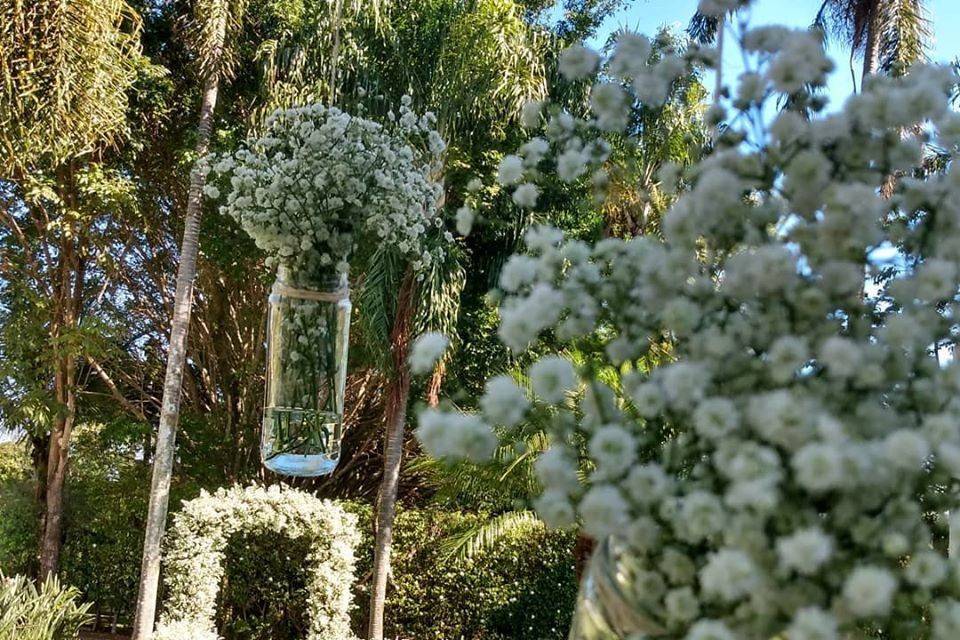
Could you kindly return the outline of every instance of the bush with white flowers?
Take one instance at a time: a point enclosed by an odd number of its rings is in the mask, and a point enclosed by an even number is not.
[[[393,247],[418,268],[426,267],[443,250],[429,241],[429,230],[443,227],[437,206],[443,187],[433,178],[446,145],[434,127],[436,120],[432,113],[418,115],[409,108],[410,98],[405,96],[397,117],[391,112],[386,124],[319,104],[277,111],[266,120],[264,134],[249,140],[237,152],[207,161],[213,176],[205,190],[208,197],[217,199],[225,189],[226,202],[220,210],[234,218],[278,266],[283,266],[294,283],[306,288],[324,283],[334,273],[347,273],[352,254],[359,245]]]
[[[252,486],[224,489],[184,502],[182,509],[174,516],[164,556],[165,576],[168,594],[154,640],[216,640],[218,636],[215,626],[216,601],[224,571],[224,553],[230,537],[240,532],[267,533],[299,540],[309,547],[307,574],[307,604],[310,628],[307,640],[349,640],[354,638],[348,623],[355,561],[354,552],[360,540],[356,517],[335,503],[319,499],[305,492],[289,488]]]
[[[551,526],[580,525],[592,537],[612,537],[637,560],[625,581],[636,586],[635,605],[670,637],[691,640],[833,640],[864,637],[956,639],[960,630],[960,566],[946,558],[944,512],[957,507],[960,463],[960,364],[945,357],[956,342],[960,265],[960,169],[949,160],[960,139],[960,117],[947,106],[954,77],[943,68],[919,66],[902,79],[873,78],[837,112],[827,114],[813,88],[822,87],[832,64],[811,32],[764,26],[737,34],[750,62],[712,154],[682,177],[690,187],[663,218],[664,238],[606,239],[591,246],[544,227],[527,235],[528,254],[514,256],[503,270],[500,337],[520,353],[546,331],[598,356],[578,364],[549,355],[529,368],[530,393],[505,377],[491,379],[476,415],[430,409],[422,415],[419,436],[430,453],[476,458],[496,430],[522,429],[526,420],[546,425],[552,444],[535,464],[544,492],[535,504]],[[679,71],[712,52],[694,51],[648,64],[649,43],[639,36],[622,37],[593,93],[622,91],[626,96],[592,101],[595,116],[581,121],[556,109],[539,109],[557,172],[573,177],[602,173],[602,157],[583,151],[636,102],[656,101]],[[501,181],[512,186],[534,180],[545,165],[508,159],[501,166]],[[604,62],[576,48],[561,58],[562,72],[583,79]],[[650,370],[645,364],[651,348],[670,344],[671,362]],[[764,108],[786,94],[800,111]],[[622,373],[622,384],[608,385],[611,365]],[[662,180],[677,184],[677,171],[666,171]],[[877,262],[883,253],[897,257],[887,265]]]

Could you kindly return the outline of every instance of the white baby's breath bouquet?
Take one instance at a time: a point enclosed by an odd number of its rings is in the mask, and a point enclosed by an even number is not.
[[[412,262],[415,269],[421,269],[437,258],[437,243],[428,243],[428,232],[443,227],[437,208],[443,190],[436,178],[445,144],[435,128],[436,118],[429,112],[421,116],[411,111],[409,97],[404,97],[398,114],[390,112],[385,123],[347,113],[338,108],[317,104],[277,111],[266,120],[263,133],[248,140],[240,150],[208,161],[213,174],[205,194],[212,198],[227,197],[220,211],[234,218],[278,267],[282,267],[294,282],[305,286],[324,282],[332,274],[347,274],[351,257],[359,245],[390,246]]]
[[[751,66],[738,80],[714,153],[682,177],[690,187],[663,217],[664,238],[608,239],[589,245],[540,227],[527,234],[528,253],[512,257],[501,275],[502,341],[519,353],[546,331],[593,356],[577,366],[560,355],[545,356],[529,368],[529,390],[505,376],[490,380],[476,415],[431,409],[421,415],[419,435],[429,452],[482,460],[495,447],[494,429],[510,434],[544,423],[552,443],[535,464],[544,491],[534,506],[553,527],[579,524],[590,537],[611,541],[621,559],[610,579],[631,612],[596,623],[610,629],[583,638],[659,637],[690,640],[826,640],[874,638],[953,640],[960,637],[960,567],[946,555],[947,511],[957,509],[960,464],[960,363],[954,362],[960,277],[960,170],[951,160],[960,138],[960,118],[947,104],[955,79],[947,69],[920,65],[901,79],[873,78],[837,112],[827,114],[817,93],[832,66],[814,32],[763,27],[734,32]],[[537,158],[507,157],[500,176],[520,190],[552,161],[564,176],[602,183],[603,167],[584,140],[625,120],[627,109],[656,97],[695,57],[710,59],[710,50],[682,54],[648,65],[649,45],[641,36],[624,35],[593,89],[594,118],[580,121],[556,109],[535,109],[546,123]],[[589,50],[577,47],[563,56],[560,67],[572,78],[591,78],[602,60]],[[667,344],[668,361],[650,369],[651,347]],[[769,105],[786,97],[792,108],[778,112]],[[664,187],[677,184],[677,171],[666,171]],[[722,14],[731,2],[712,2]],[[612,385],[610,368],[622,374]]]

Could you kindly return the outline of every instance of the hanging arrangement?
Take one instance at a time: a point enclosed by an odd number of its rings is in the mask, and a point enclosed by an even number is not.
[[[348,285],[352,259],[360,259],[378,247],[387,246],[421,270],[444,255],[442,248],[427,247],[428,230],[443,224],[436,211],[442,188],[430,178],[445,147],[431,113],[419,116],[409,108],[409,98],[405,97],[397,115],[389,112],[386,125],[319,104],[279,111],[266,120],[266,131],[233,154],[214,160],[206,195],[217,200],[226,191],[222,212],[234,218],[268,256],[267,263],[278,271],[269,299],[266,390],[261,447],[262,462],[268,469],[286,476],[317,476],[331,473],[337,466],[342,438],[351,309]]]

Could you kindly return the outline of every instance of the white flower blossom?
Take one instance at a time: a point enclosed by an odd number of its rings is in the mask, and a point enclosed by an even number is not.
[[[629,508],[627,503],[618,489],[611,485],[602,484],[594,486],[585,494],[580,503],[579,510],[583,518],[585,531],[590,535],[599,539],[622,532],[624,527],[629,521],[628,516]]]
[[[507,155],[501,161],[498,167],[497,179],[500,184],[505,186],[509,186],[519,183],[523,176],[523,162],[522,158],[516,155]]]
[[[421,375],[432,371],[437,362],[449,346],[450,341],[444,334],[436,332],[427,332],[417,338],[412,347],[409,360],[411,370],[414,374]]]
[[[510,376],[501,375],[490,379],[486,382],[484,395],[480,398],[480,406],[485,415],[496,424],[507,426],[514,426],[522,420],[528,409],[529,403],[524,392]]]
[[[539,195],[539,189],[535,184],[529,183],[525,183],[518,186],[515,190],[512,197],[514,203],[523,208],[532,208],[536,206],[537,199]]]
[[[685,640],[738,640],[732,631],[722,622],[713,620],[700,620],[690,628],[690,632],[685,636]]]
[[[711,555],[704,567],[700,572],[700,582],[702,590],[708,597],[717,598],[723,601],[731,602],[748,596],[752,591],[760,586],[760,577],[756,566],[747,554],[742,551],[733,549],[722,549]]]
[[[811,575],[815,573],[831,558],[834,548],[834,540],[817,527],[798,531],[787,537],[781,538],[777,541],[776,547],[781,566],[789,570],[793,570],[802,575]]]
[[[575,390],[578,383],[577,376],[572,365],[569,360],[556,356],[546,356],[539,360],[530,367],[528,373],[534,393],[544,401],[556,403],[561,402],[567,394]]]
[[[599,62],[599,57],[597,53],[581,45],[574,45],[567,48],[561,53],[559,63],[559,68],[562,75],[568,80],[574,81],[583,79],[593,74],[595,71]]]
[[[843,586],[843,595],[846,605],[855,616],[862,618],[882,617],[888,615],[893,596],[897,589],[897,581],[888,570],[872,566],[862,566],[855,569],[846,579]]]
[[[788,639],[793,640],[839,640],[838,622],[832,615],[816,607],[806,607],[797,611],[787,631]]]
[[[455,214],[455,219],[457,232],[463,236],[468,236],[472,229],[475,217],[475,211],[470,207],[465,205],[458,208]]]
[[[543,107],[543,102],[536,100],[530,100],[525,103],[521,110],[520,122],[525,129],[534,129],[539,126]]]
[[[598,468],[597,473],[608,479],[612,479],[623,474],[629,469],[636,459],[636,450],[637,444],[635,438],[623,428],[618,425],[610,424],[599,428],[590,439],[589,446],[589,452],[594,460],[596,460]]]

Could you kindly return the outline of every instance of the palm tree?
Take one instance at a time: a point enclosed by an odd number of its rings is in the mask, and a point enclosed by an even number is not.
[[[925,59],[928,46],[932,35],[925,0],[824,0],[813,23],[827,34],[832,34],[842,39],[851,50],[851,63],[855,56],[863,57],[862,78],[878,73],[902,74],[913,64]]]
[[[127,118],[127,91],[136,78],[140,52],[138,15],[124,0],[78,0],[74,2],[23,3],[17,0],[0,0],[0,167],[0,181],[19,206],[1,209],[4,231],[28,254],[29,268],[17,274],[21,288],[51,302],[44,309],[44,360],[51,363],[42,387],[49,413],[33,437],[37,467],[37,496],[44,502],[40,541],[40,573],[45,578],[57,572],[61,544],[64,496],[71,437],[78,413],[77,372],[83,349],[80,326],[87,300],[87,269],[91,252],[88,221],[79,183],[87,165],[100,162],[123,139]],[[36,187],[46,180],[49,185],[39,194]],[[4,277],[9,278],[13,270],[4,269]]]
[[[475,130],[495,139],[504,135],[503,126],[515,121],[525,101],[546,96],[546,70],[543,64],[543,49],[550,39],[529,27],[523,20],[520,8],[511,0],[484,0],[470,5],[451,0],[432,0],[393,15],[393,32],[387,31],[381,40],[384,55],[372,58],[389,61],[371,77],[377,88],[394,100],[411,88],[420,105],[437,109],[440,128],[448,139],[453,153],[468,153]],[[368,639],[383,640],[384,614],[397,495],[405,435],[410,385],[406,362],[409,341],[425,328],[451,328],[459,311],[459,293],[463,285],[463,269],[456,262],[429,276],[419,287],[406,276],[400,289],[389,339],[392,358],[391,377],[387,393],[384,469],[378,496]],[[368,291],[398,291],[387,277],[379,286],[372,286],[368,274]],[[369,309],[378,307],[361,301],[361,313],[370,320]],[[439,385],[436,376],[429,386],[435,391]]]
[[[823,0],[814,20],[814,26],[822,30],[825,35],[834,35],[850,48],[852,74],[852,62],[858,56],[862,58],[862,78],[879,73],[902,74],[913,64],[925,59],[932,34],[925,0]],[[716,18],[696,13],[691,21],[688,30],[692,37],[703,43],[709,43],[715,40],[720,21]]]
[[[182,384],[186,355],[186,342],[190,319],[199,242],[199,227],[205,174],[195,167],[191,174],[180,259],[177,275],[166,372],[154,460],[140,581],[133,633],[134,640],[146,640],[153,634],[160,567],[160,548],[165,526],[172,472]],[[198,70],[202,83],[202,96],[195,148],[196,157],[202,158],[207,154],[213,125],[213,119],[221,81],[230,78],[234,65],[233,44],[245,10],[246,0],[195,0],[191,24],[187,32],[198,63]]]
[[[382,640],[384,629],[384,612],[398,490],[403,453],[411,385],[411,376],[407,362],[411,341],[428,329],[449,333],[456,319],[459,297],[465,277],[458,252],[451,252],[444,264],[435,264],[418,280],[390,250],[380,248],[369,258],[359,300],[363,333],[367,342],[389,345],[389,351],[378,365],[389,377],[386,393],[383,475],[377,497],[373,571],[368,638]]]

